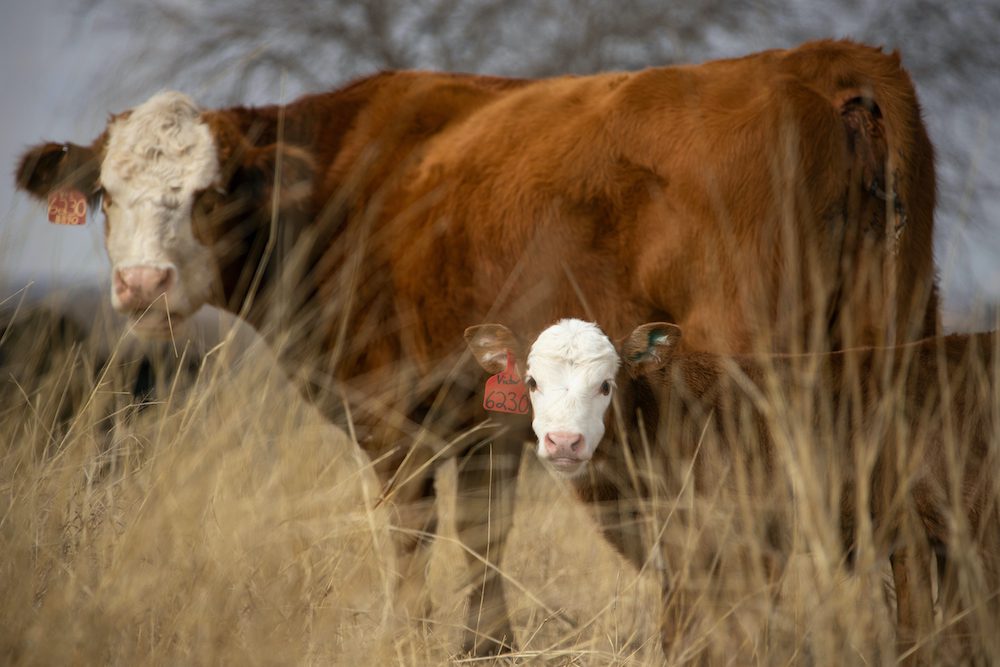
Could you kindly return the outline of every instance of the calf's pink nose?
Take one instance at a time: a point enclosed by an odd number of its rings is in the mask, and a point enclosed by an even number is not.
[[[113,272],[113,288],[123,308],[132,309],[146,308],[158,297],[168,291],[174,281],[174,271],[170,268],[164,268],[145,266],[121,268]]]
[[[566,457],[569,458],[575,458],[575,456],[581,448],[583,443],[583,437],[581,433],[565,432],[548,432],[545,437],[545,447],[550,456],[558,458]]]

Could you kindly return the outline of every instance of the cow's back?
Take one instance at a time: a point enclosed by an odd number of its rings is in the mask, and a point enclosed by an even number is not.
[[[910,143],[900,145],[905,181],[933,173],[930,151],[908,79],[894,56],[848,43],[833,42],[698,65],[525,82],[482,94],[473,108],[421,143],[419,155],[404,173],[391,208],[395,225],[385,260],[392,268],[395,292],[410,322],[419,322],[412,347],[430,357],[452,345],[455,321],[476,322],[492,316],[534,333],[560,315],[596,318],[616,337],[640,320],[665,319],[681,323],[691,347],[729,351],[750,350],[755,335],[773,326],[794,295],[780,292],[794,278],[810,300],[808,272],[820,266],[823,281],[837,281],[844,234],[840,231],[852,158],[837,101],[841,90],[873,91],[893,119],[899,106]],[[933,270],[929,249],[934,188],[903,191],[912,229],[905,232],[899,254],[913,276],[932,282]],[[804,327],[800,320],[779,325]],[[806,307],[802,319],[817,314]]]

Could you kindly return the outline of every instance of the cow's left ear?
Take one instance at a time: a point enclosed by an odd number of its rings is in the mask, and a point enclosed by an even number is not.
[[[624,366],[631,374],[638,374],[650,372],[668,366],[681,336],[681,329],[677,325],[661,322],[642,324],[634,330],[620,345],[620,352]]]
[[[88,197],[92,197],[97,189],[100,172],[100,160],[99,139],[94,146],[82,146],[71,143],[58,143],[50,142],[33,146],[22,155],[15,174],[15,180],[18,188],[43,201],[53,192],[63,189],[76,189]]]
[[[254,146],[235,116],[229,112],[206,112],[201,118],[208,126],[214,139],[221,173],[215,188],[228,195],[244,199],[244,204],[252,210],[271,212],[276,194],[279,211],[286,211],[304,207],[312,195],[312,183],[315,172],[314,160],[306,150],[292,145],[275,143],[263,146]],[[251,128],[248,133],[252,136],[258,133],[259,128]]]
[[[483,369],[492,374],[498,373],[505,370],[508,360],[508,352],[512,353],[517,361],[522,365],[524,360],[521,354],[521,346],[515,335],[505,326],[498,324],[484,324],[467,328],[464,335],[467,344],[474,357]]]
[[[238,158],[239,162],[232,171],[226,191],[250,193],[258,210],[270,211],[276,195],[279,210],[285,211],[305,208],[312,195],[312,186],[315,170],[314,161],[307,151],[291,145],[272,144],[264,147],[250,147]]]

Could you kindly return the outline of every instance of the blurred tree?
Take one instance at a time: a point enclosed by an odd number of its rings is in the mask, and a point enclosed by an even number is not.
[[[82,12],[97,15],[99,25],[143,35],[125,78],[116,80],[114,85],[144,88],[149,82],[200,85],[218,101],[260,96],[273,101],[279,78],[285,76],[287,89],[296,92],[327,87],[380,69],[419,68],[481,72],[519,76],[540,76],[621,68],[630,69],[707,57],[719,49],[711,43],[721,32],[734,33],[755,14],[778,11],[776,0],[757,2],[717,0],[673,4],[647,0],[551,2],[516,0],[426,0],[418,3],[401,0],[286,0],[279,3],[262,0],[220,0],[216,1],[144,0],[126,4],[109,0],[81,0]]]

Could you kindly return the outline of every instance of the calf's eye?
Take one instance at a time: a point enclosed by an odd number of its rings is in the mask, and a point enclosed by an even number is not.
[[[533,391],[537,390],[537,383],[534,378],[529,376],[525,380],[525,384],[529,391]]]
[[[611,388],[611,383],[606,380],[601,384],[600,389],[600,393],[606,396],[610,394]]]

